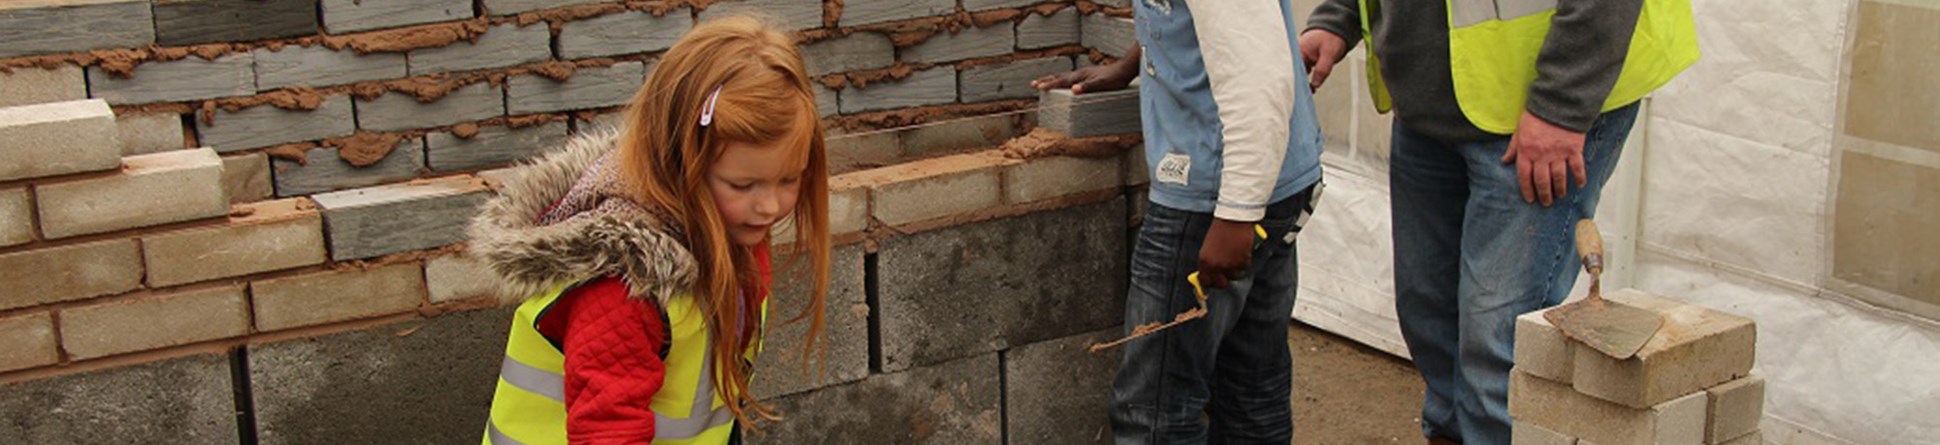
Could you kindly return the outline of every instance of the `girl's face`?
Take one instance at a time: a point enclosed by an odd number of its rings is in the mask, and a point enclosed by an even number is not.
[[[754,144],[737,141],[730,141],[725,144],[723,153],[709,173],[708,184],[719,213],[726,224],[726,233],[731,241],[738,245],[749,246],[759,244],[769,236],[771,226],[788,216],[794,208],[798,199],[804,166],[791,164],[781,141],[767,144]]]

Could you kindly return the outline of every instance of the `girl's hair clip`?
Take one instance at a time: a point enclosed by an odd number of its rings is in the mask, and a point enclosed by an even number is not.
[[[700,118],[699,125],[702,127],[707,127],[712,123],[715,112],[716,102],[724,84],[718,87],[710,94]]]

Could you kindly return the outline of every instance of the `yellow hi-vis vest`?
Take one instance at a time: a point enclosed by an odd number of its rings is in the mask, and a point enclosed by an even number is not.
[[[1531,85],[1536,77],[1536,60],[1549,30],[1557,0],[1447,0],[1451,69],[1456,99],[1465,116],[1478,128],[1496,134],[1511,134],[1516,130]],[[1699,59],[1699,50],[1689,0],[1645,0],[1619,78],[1601,108],[1606,112],[1637,101],[1667,82]],[[1370,91],[1378,111],[1385,113],[1392,108],[1390,95],[1381,78],[1380,63],[1373,46],[1371,16],[1378,13],[1378,0],[1360,0],[1361,27],[1368,50],[1367,69]]]
[[[567,443],[563,352],[536,329],[538,319],[571,287],[567,286],[530,297],[516,310],[482,445],[563,445]],[[664,383],[649,405],[656,416],[654,445],[726,445],[733,433],[735,418],[715,392],[705,319],[690,296],[682,295],[669,300],[664,309],[672,339],[664,359]],[[765,323],[767,306],[765,299],[760,306],[760,318]],[[757,339],[747,356],[751,361],[761,342]]]

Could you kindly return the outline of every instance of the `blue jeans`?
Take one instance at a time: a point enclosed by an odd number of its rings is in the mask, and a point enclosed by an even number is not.
[[[1501,162],[1509,138],[1469,143],[1448,143],[1415,134],[1396,124],[1393,129],[1390,175],[1397,315],[1404,340],[1427,387],[1422,417],[1424,435],[1458,440],[1469,445],[1510,444],[1511,423],[1507,412],[1508,375],[1512,366],[1515,316],[1561,303],[1573,286],[1580,264],[1573,243],[1574,221],[1593,216],[1602,187],[1614,170],[1638,109],[1634,104],[1602,114],[1586,136],[1584,155],[1589,177],[1587,187],[1572,190],[1549,207],[1523,202],[1515,166]]]
[[[1209,315],[1127,343],[1113,386],[1110,417],[1117,444],[1289,443],[1292,432],[1290,399],[1292,370],[1287,338],[1297,281],[1296,249],[1289,234],[1298,232],[1298,214],[1309,202],[1311,189],[1268,206],[1266,217],[1259,223],[1268,233],[1267,240],[1255,247],[1247,275],[1223,289],[1207,289]],[[1187,276],[1197,270],[1198,253],[1214,217],[1209,213],[1189,212],[1153,204],[1145,215],[1130,261],[1130,283],[1125,309],[1126,333],[1139,324],[1170,321],[1178,314],[1198,305]]]

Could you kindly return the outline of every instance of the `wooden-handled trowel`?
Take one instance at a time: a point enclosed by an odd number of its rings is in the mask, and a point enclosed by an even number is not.
[[[1544,314],[1545,319],[1569,336],[1615,359],[1622,360],[1634,356],[1641,348],[1663,325],[1662,315],[1656,312],[1609,301],[1600,296],[1600,275],[1603,270],[1603,247],[1598,228],[1590,219],[1582,219],[1575,227],[1576,248],[1591,279],[1588,298],[1553,308]]]

